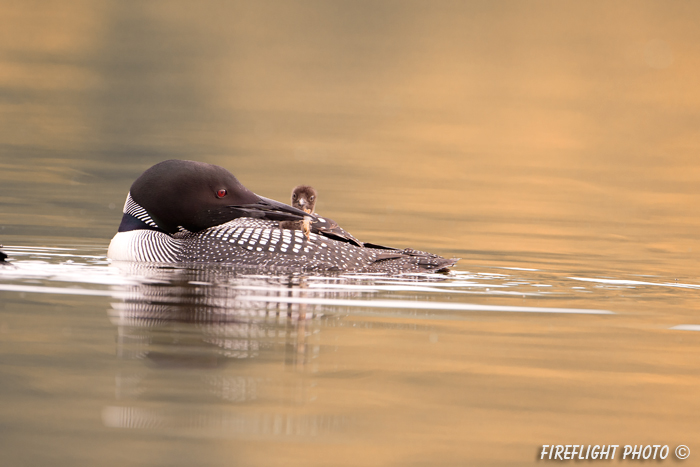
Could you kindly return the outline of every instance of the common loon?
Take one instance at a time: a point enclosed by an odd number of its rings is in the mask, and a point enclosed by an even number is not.
[[[108,257],[113,260],[170,263],[230,263],[236,266],[262,268],[272,271],[326,271],[399,273],[414,272],[444,272],[458,260],[410,249],[403,250],[360,242],[332,221],[279,202],[258,196],[246,188],[228,171],[222,167],[194,161],[169,160],[157,164],[147,170],[132,184],[124,206],[121,224],[109,247]],[[308,239],[302,231],[280,228],[280,222],[301,221],[306,217],[312,217]]]
[[[313,187],[305,185],[299,185],[293,189],[291,196],[292,206],[305,212],[311,214],[314,212],[317,193]],[[280,222],[280,227],[286,229],[297,230],[301,230],[305,235],[308,241],[310,238],[310,233],[311,217],[305,216],[302,221],[284,221]]]
[[[4,252],[0,251],[0,263],[5,263],[5,258],[6,260],[7,256]]]

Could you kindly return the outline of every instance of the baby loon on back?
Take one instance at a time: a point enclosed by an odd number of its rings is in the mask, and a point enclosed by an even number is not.
[[[169,263],[216,262],[248,267],[259,267],[274,271],[331,271],[396,273],[445,271],[456,262],[433,254],[409,249],[403,250],[361,243],[330,220],[291,206],[259,196],[247,189],[225,168],[200,162],[169,160],[157,164],[144,172],[132,185],[125,204],[121,224],[109,247],[108,257],[114,260],[139,261]],[[280,228],[280,222],[302,222],[306,216],[311,219],[309,238],[300,231]]]
[[[292,206],[305,212],[311,214],[314,212],[317,194],[315,189],[313,187],[305,185],[299,185],[293,189],[291,197],[292,201]],[[301,230],[305,235],[308,241],[310,238],[310,229],[311,217],[305,216],[302,221],[284,221],[280,222],[280,227],[286,229],[297,230]]]
[[[359,247],[367,246],[342,228],[333,220],[316,216],[312,226],[311,222],[312,218],[306,215],[303,221],[283,221],[279,223],[281,228],[303,231],[308,241],[311,231],[322,234],[326,237],[344,241]],[[317,197],[317,193],[312,186],[301,185],[294,188],[292,192],[292,206],[302,210],[310,214],[314,214],[315,205]],[[384,249],[390,249],[385,247],[378,247]]]
[[[292,206],[302,210],[307,213],[314,213],[315,207],[317,192],[313,187],[305,185],[298,185],[292,192]]]

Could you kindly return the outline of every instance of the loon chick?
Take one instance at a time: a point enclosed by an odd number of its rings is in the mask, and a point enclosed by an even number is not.
[[[361,243],[330,220],[288,205],[259,196],[247,189],[227,170],[218,166],[192,161],[168,160],[149,168],[132,184],[124,206],[121,224],[109,247],[108,258],[115,260],[173,263],[230,263],[237,266],[263,268],[269,271],[330,271],[398,273],[446,271],[457,259],[446,259],[434,254],[408,249],[403,250]],[[313,224],[308,238],[300,231],[280,229],[280,221],[301,221],[306,217],[311,217]]]
[[[345,230],[339,227],[337,223],[330,219],[317,216],[311,224],[312,219],[307,215],[303,221],[286,221],[280,222],[280,227],[285,229],[298,230],[302,230],[309,241],[311,232],[321,234],[326,237],[347,242],[356,246],[363,247],[368,245],[361,242]],[[317,192],[313,187],[305,185],[298,185],[292,192],[292,206],[296,208],[301,209],[310,214],[314,214]],[[392,248],[378,247],[384,249],[390,249]]]
[[[293,189],[291,197],[293,207],[300,209],[307,213],[311,214],[314,212],[317,193],[313,187],[305,185],[299,185]],[[280,222],[280,227],[284,229],[301,230],[309,241],[311,231],[310,226],[311,218],[306,215],[302,221],[284,221]]]

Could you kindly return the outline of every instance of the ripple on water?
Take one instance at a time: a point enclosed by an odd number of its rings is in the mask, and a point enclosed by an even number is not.
[[[388,276],[380,274],[360,274],[316,275],[243,273],[230,267],[218,265],[188,267],[158,266],[129,263],[111,263],[104,255],[90,254],[69,248],[8,247],[8,251],[13,259],[11,264],[0,269],[0,290],[28,293],[62,294],[110,297],[130,303],[132,312],[137,302],[148,308],[156,296],[159,302],[175,303],[189,301],[219,313],[239,313],[243,310],[302,309],[311,316],[328,312],[386,314],[395,317],[402,310],[425,311],[427,317],[458,318],[461,312],[479,312],[590,314],[612,314],[612,311],[584,307],[526,306],[489,302],[494,299],[523,298],[567,298],[580,289],[560,279],[555,283],[544,283],[542,273],[536,269],[510,268],[511,274],[487,272],[453,271],[448,275],[426,274],[410,274],[399,276]],[[616,284],[654,285],[658,284],[630,281],[607,281]],[[596,280],[569,276],[568,281]],[[478,298],[478,303],[467,302],[470,296]],[[143,314],[150,315],[150,311],[142,309]]]

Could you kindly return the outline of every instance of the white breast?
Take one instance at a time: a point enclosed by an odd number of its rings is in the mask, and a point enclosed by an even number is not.
[[[132,230],[134,231],[121,232],[117,233],[111,240],[107,255],[109,259],[120,261],[137,261],[173,263],[178,261],[181,247],[177,240],[164,233],[150,230]]]

